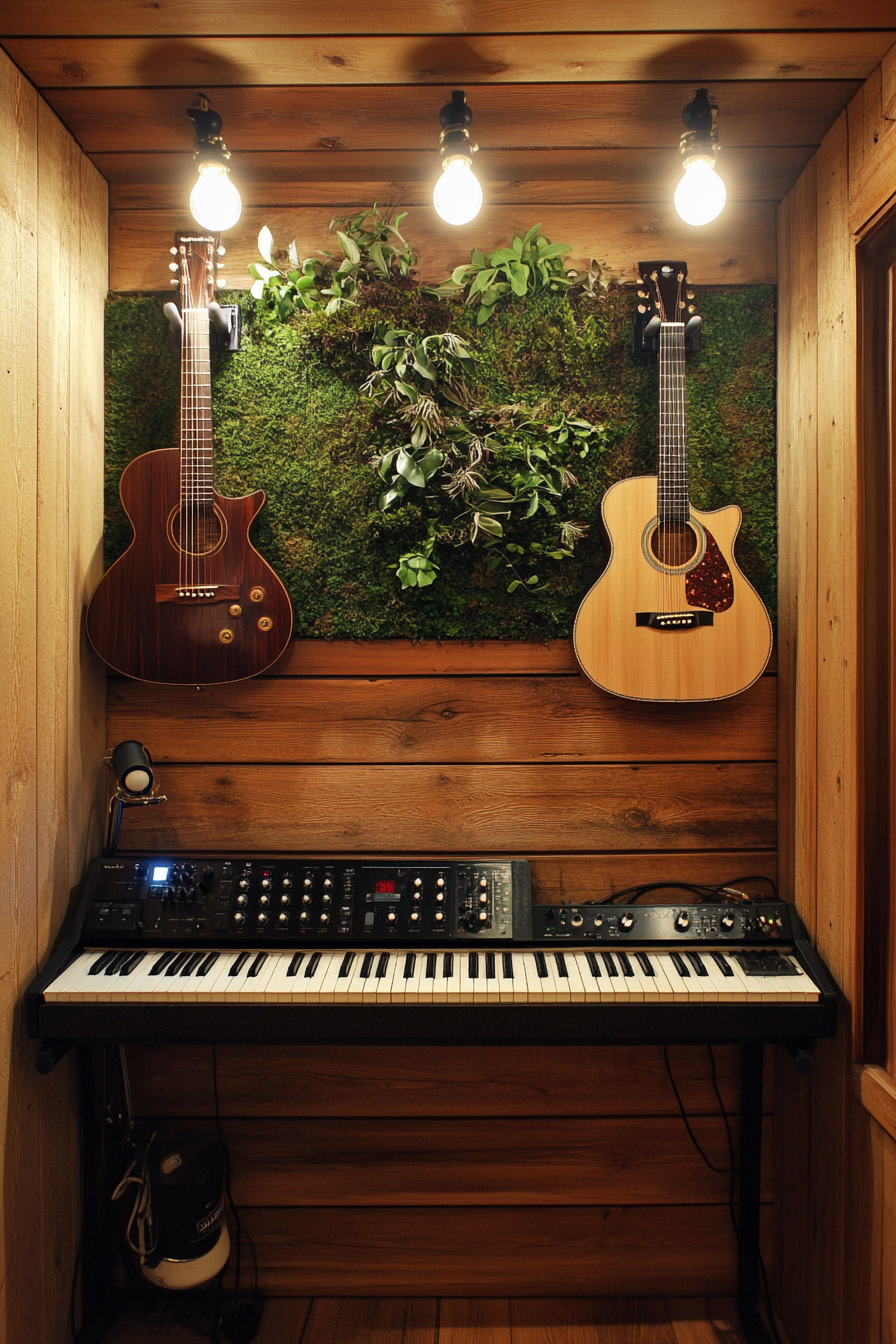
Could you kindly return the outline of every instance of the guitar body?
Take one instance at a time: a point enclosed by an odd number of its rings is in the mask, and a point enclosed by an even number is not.
[[[742,692],[762,674],[772,650],[772,625],[760,598],[736,565],[732,548],[743,517],[736,504],[709,513],[690,508],[687,550],[693,551],[681,564],[664,563],[656,554],[658,480],[656,476],[627,479],[611,487],[604,496],[601,511],[611,550],[608,565],[579,607],[574,629],[575,653],[584,672],[596,685],[617,696],[649,701],[698,701],[722,699]]]
[[[234,500],[213,492],[199,541],[194,527],[179,545],[180,449],[163,449],[142,454],[125,469],[120,484],[121,501],[135,532],[130,548],[108,570],[92,596],[87,615],[87,632],[94,649],[111,668],[130,677],[154,683],[204,685],[242,680],[256,675],[272,665],[288,645],[292,628],[292,608],[283,584],[250,543],[247,532],[266,500],[263,490]]]

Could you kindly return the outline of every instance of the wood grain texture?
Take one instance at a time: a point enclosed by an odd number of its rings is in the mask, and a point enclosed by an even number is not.
[[[510,1301],[503,1298],[450,1298],[440,1302],[439,1335],[439,1344],[512,1344],[510,1320]]]
[[[269,675],[278,676],[363,676],[367,677],[394,676],[578,675],[578,666],[569,637],[548,642],[497,640],[472,641],[452,639],[412,641],[400,638],[367,641],[304,639],[299,638],[292,641]]]
[[[445,93],[428,87],[406,87],[398,97],[393,87],[361,86],[351,89],[271,85],[261,99],[257,89],[236,86],[205,89],[223,118],[228,148],[243,155],[258,151],[323,151],[337,161],[344,150],[433,150],[437,146],[438,112]],[[694,97],[693,83],[674,81],[663,84],[532,84],[523,86],[483,83],[470,93],[480,154],[477,170],[487,175],[488,156],[495,150],[556,149],[654,148],[669,153],[680,125],[681,108]],[[195,84],[174,88],[157,87],[125,89],[49,89],[45,96],[87,152],[183,152],[190,149],[184,109],[195,97]],[[812,81],[734,81],[725,86],[723,120],[725,152],[734,147],[817,146],[835,118],[860,86],[855,79]]]
[[[129,819],[129,844],[135,848],[167,848],[205,851],[240,850],[351,853],[392,850],[409,853],[475,851],[524,852],[729,849],[734,836],[742,848],[771,848],[775,833],[775,770],[771,764],[746,762],[737,764],[613,765],[403,766],[400,789],[390,766],[218,766],[170,765],[166,770],[167,808],[137,809]]]
[[[564,1299],[515,1299],[511,1301],[511,1344],[676,1344],[664,1302],[660,1300],[568,1298]]]
[[[734,1280],[733,1235],[726,1206],[590,1207],[438,1209],[398,1208],[347,1210],[324,1208],[314,1210],[245,1209],[243,1220],[256,1245],[262,1293],[307,1295],[313,1283],[315,1295],[406,1296],[425,1274],[434,1293],[443,1296],[543,1296],[576,1294],[638,1296],[675,1291],[688,1295],[731,1293]]]
[[[647,1046],[629,1049],[553,1047],[549,1052],[530,1048],[442,1047],[437,1050],[352,1047],[268,1047],[262,1076],[257,1048],[223,1045],[216,1048],[220,1115],[231,1119],[365,1117],[405,1119],[458,1117],[676,1117],[678,1110],[659,1047]],[[213,1048],[171,1045],[158,1048],[132,1046],[127,1049],[136,1114],[143,1118],[161,1115],[207,1117],[214,1115]],[[714,1117],[718,1111],[706,1046],[674,1046],[668,1051],[674,1076],[688,1115]],[[719,1089],[728,1114],[738,1112],[740,1094],[739,1053],[735,1047],[714,1047]],[[768,1113],[772,1105],[771,1077],[768,1071],[765,1107]]]
[[[437,147],[426,149],[331,150],[232,152],[232,171],[245,207],[368,207],[372,201],[388,201],[397,206],[429,205],[439,166]],[[681,172],[667,148],[630,148],[492,149],[478,160],[476,170],[490,203],[508,205],[645,203],[667,200],[673,193]],[[124,152],[94,153],[93,162],[110,183],[110,203],[113,210],[177,209],[191,189],[196,170],[189,152]],[[724,176],[729,200],[780,200],[812,153],[812,146],[727,147]]]
[[[675,1344],[744,1344],[744,1337],[739,1328],[736,1305],[731,1299],[679,1298],[667,1298],[665,1304],[672,1327]]]
[[[308,0],[298,12],[289,0],[256,0],[249,10],[238,0],[168,0],[149,9],[139,0],[49,0],[36,11],[28,0],[5,0],[0,31],[5,34],[38,33],[48,35],[72,33],[107,35],[253,34],[420,33],[616,32],[620,31],[679,32],[683,15],[670,0],[646,0],[634,11],[621,0],[611,0],[597,8],[587,0],[571,0],[560,9],[547,0],[423,0],[408,11],[360,10],[345,1]],[[699,11],[687,15],[687,28],[692,31],[786,29],[887,28],[893,23],[889,0],[830,0],[823,9],[807,9],[797,0],[718,0],[711,13]]]
[[[120,679],[110,686],[107,727],[109,745],[131,736],[150,743],[154,762],[232,761],[314,763],[518,762],[776,759],[776,679],[766,677],[730,705],[688,706],[621,703],[581,679],[541,677],[299,680],[270,678],[241,687],[174,688]]]
[[[738,695],[761,676],[772,650],[772,626],[761,600],[738,568],[734,555],[734,541],[743,516],[739,506],[733,505],[708,513],[690,507],[691,520],[716,540],[726,571],[731,571],[735,596],[728,610],[714,613],[712,625],[688,631],[660,631],[636,624],[636,614],[687,611],[686,576],[653,566],[642,548],[658,509],[658,477],[644,476],[617,482],[604,495],[600,513],[612,547],[607,567],[583,599],[576,616],[572,640],[584,672],[601,690],[640,701],[683,702],[715,701]]]
[[[0,264],[10,280],[0,359],[0,410],[4,426],[6,486],[0,506],[0,576],[6,596],[7,629],[0,656],[0,688],[6,713],[0,764],[4,802],[0,819],[0,846],[8,875],[0,910],[0,1191],[0,1333],[9,1338],[63,1338],[78,1231],[76,1113],[71,1069],[66,1065],[43,1087],[33,1068],[34,1044],[25,1039],[19,1001],[60,924],[77,865],[95,837],[90,834],[90,798],[78,791],[83,755],[102,750],[102,699],[95,670],[80,665],[80,623],[85,554],[95,559],[101,532],[102,431],[95,413],[102,400],[101,348],[95,344],[86,358],[79,344],[80,327],[95,335],[106,279],[105,239],[100,254],[94,244],[106,221],[106,198],[93,190],[97,173],[82,175],[83,155],[5,56],[0,54],[0,117],[6,130],[0,149],[3,207],[0,211]],[[82,519],[76,507],[81,491],[97,493]],[[76,713],[83,690],[87,716]]]
[[[634,280],[637,261],[649,241],[651,251],[669,255],[687,250],[692,271],[702,284],[772,283],[775,277],[774,205],[760,202],[732,202],[709,237],[694,236],[666,200],[638,212],[638,224],[633,228],[631,209],[627,206],[577,207],[545,205],[537,212],[545,237],[570,244],[570,266],[586,267],[596,251],[607,275],[626,280]],[[518,207],[485,205],[475,222],[457,228],[440,222],[431,207],[411,206],[402,229],[421,253],[418,267],[421,280],[442,281],[474,246],[486,249],[499,246],[531,223],[531,213]],[[167,275],[158,240],[169,237],[182,221],[182,211],[114,212],[111,222],[111,288],[120,291],[162,288]],[[257,258],[256,236],[265,223],[279,240],[295,237],[302,256],[333,245],[328,233],[332,212],[328,209],[275,209],[246,208],[228,239],[228,288],[248,288],[252,281],[244,267]]]
[[[466,36],[367,35],[209,37],[162,42],[150,37],[8,37],[4,49],[39,89],[142,86],[148,83],[171,86],[346,85],[425,85],[677,81],[868,79],[893,42],[891,25],[884,29],[801,33],[797,61],[790,32],[741,33],[730,39],[683,44],[677,34],[617,32],[478,34]]]
[[[882,79],[881,96],[881,109],[883,118],[890,120],[896,120],[896,45],[893,45],[885,56],[881,64]]]
[[[318,1298],[313,1301],[301,1340],[301,1344],[373,1344],[435,1344],[439,1337],[436,1299],[409,1298],[332,1299]]]
[[[435,1206],[653,1204],[724,1204],[728,1197],[728,1150],[722,1117],[708,1116],[691,1120],[696,1137],[718,1172],[711,1171],[697,1154],[679,1117],[640,1119],[635,1127],[629,1117],[609,1119],[481,1118],[416,1120],[412,1127],[367,1117],[351,1121],[266,1119],[261,1133],[256,1119],[224,1121],[222,1132],[231,1154],[234,1201],[241,1206]],[[739,1127],[732,1121],[736,1144]]]

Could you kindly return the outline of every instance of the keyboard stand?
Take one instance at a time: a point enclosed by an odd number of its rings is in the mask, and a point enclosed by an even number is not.
[[[737,1242],[737,1302],[740,1325],[748,1344],[773,1344],[758,1309],[760,1264],[761,1169],[763,1101],[764,1045],[751,1043],[742,1045],[740,1159]]]

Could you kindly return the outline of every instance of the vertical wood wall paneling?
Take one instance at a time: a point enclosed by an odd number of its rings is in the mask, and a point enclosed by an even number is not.
[[[837,1041],[820,1045],[811,1079],[799,1083],[785,1063],[778,1073],[776,1144],[779,1248],[778,1303],[791,1344],[892,1344],[893,1326],[886,1316],[892,1292],[890,1210],[896,1202],[896,1171],[888,1158],[887,1138],[851,1097],[852,1007],[861,984],[857,961],[862,931],[859,884],[861,831],[860,740],[862,693],[860,649],[861,465],[858,420],[856,238],[896,200],[893,124],[889,115],[896,48],[839,119],[779,212],[782,331],[788,333],[779,348],[781,454],[790,458],[799,439],[802,408],[817,419],[817,474],[782,460],[782,605],[791,628],[796,611],[797,645],[782,639],[781,674],[783,712],[795,714],[792,761],[787,767],[781,810],[786,871],[794,874],[794,896],[843,992],[843,1021]],[[817,371],[809,356],[801,360],[791,334],[795,307],[808,312],[818,304]],[[801,645],[816,643],[817,696],[814,702],[798,682]],[[817,281],[807,276],[813,233],[817,239]],[[818,817],[800,810],[800,798],[816,792]],[[804,529],[806,545],[801,553],[794,531]],[[815,630],[805,608],[815,602]],[[808,1152],[808,1191],[804,1188],[805,1148]]]
[[[87,851],[97,845],[87,823],[104,741],[103,675],[94,661],[81,665],[80,631],[88,555],[95,571],[101,542],[102,436],[102,303],[107,281],[107,196],[105,185],[52,113],[5,57],[0,56],[0,119],[5,127],[0,148],[0,263],[8,286],[0,365],[0,415],[9,449],[0,506],[2,585],[7,597],[7,627],[0,654],[0,696],[6,717],[0,747],[4,795],[0,816],[0,845],[7,871],[0,907],[2,1213],[0,1217],[0,1335],[12,1340],[64,1339],[76,1241],[78,1176],[73,1075],[68,1060],[50,1078],[38,1078],[17,1004],[57,931]]]

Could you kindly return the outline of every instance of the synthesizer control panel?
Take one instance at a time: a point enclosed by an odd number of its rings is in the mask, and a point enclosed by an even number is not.
[[[522,860],[400,861],[360,859],[181,857],[154,856],[122,856],[94,861],[86,882],[83,935],[99,942],[127,938],[156,943],[230,942],[268,944],[307,942],[330,943],[344,941],[417,945],[451,941],[497,942],[526,939],[531,935],[531,888],[528,862]]]
[[[536,942],[546,941],[662,943],[689,942],[755,942],[761,944],[778,941],[790,941],[795,935],[790,916],[790,907],[780,902],[763,902],[740,906],[729,905],[633,906],[580,905],[535,905],[532,910],[533,938]]]

